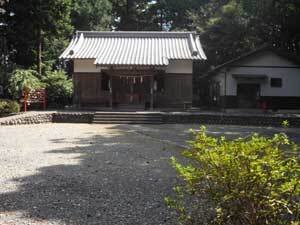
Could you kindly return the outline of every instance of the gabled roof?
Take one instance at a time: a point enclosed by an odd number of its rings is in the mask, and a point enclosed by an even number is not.
[[[199,37],[195,32],[97,32],[77,31],[68,47],[59,58],[66,59],[95,59],[94,64],[106,66],[117,65],[123,66],[121,65],[156,66],[167,66],[170,60],[174,59],[183,60],[187,59],[192,60],[206,60],[206,57],[201,45]]]
[[[254,55],[261,52],[266,51],[270,51],[290,61],[300,65],[300,59],[299,57],[285,51],[281,49],[278,49],[274,47],[270,47],[269,45],[264,45],[260,47],[244,54],[234,59],[228,61],[222,64],[217,66],[208,72],[207,74],[211,74],[217,72],[221,69],[228,66],[232,65],[237,62],[246,58]]]

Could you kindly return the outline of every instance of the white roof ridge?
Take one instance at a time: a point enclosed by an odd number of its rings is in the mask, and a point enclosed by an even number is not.
[[[76,33],[160,33],[164,34],[169,33],[169,34],[176,33],[184,33],[186,34],[195,33],[196,35],[196,31],[91,31],[77,30]]]
[[[167,37],[172,37],[176,38],[177,37],[181,37],[185,38],[192,34],[192,35],[196,35],[196,32],[192,31],[193,32],[179,31],[131,31],[76,31],[76,35],[78,35],[82,34],[85,36],[89,36],[102,37],[100,36],[107,37],[154,37],[152,38],[159,37],[164,37],[169,38]]]

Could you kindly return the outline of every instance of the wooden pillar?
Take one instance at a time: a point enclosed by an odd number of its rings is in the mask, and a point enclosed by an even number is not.
[[[113,106],[113,89],[112,84],[113,78],[112,80],[112,75],[110,75],[109,84],[110,98],[110,107],[112,110]]]
[[[154,76],[151,76],[151,79],[150,86],[151,84],[150,89],[150,110],[153,110],[154,108]]]

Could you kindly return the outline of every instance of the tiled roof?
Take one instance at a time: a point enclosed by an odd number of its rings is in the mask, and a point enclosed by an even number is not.
[[[95,64],[107,66],[114,65],[120,65],[161,66],[165,66],[169,64],[169,60],[176,59],[205,60],[206,57],[201,45],[199,37],[193,32],[86,32],[78,31],[67,48],[60,57],[63,59],[95,59]]]

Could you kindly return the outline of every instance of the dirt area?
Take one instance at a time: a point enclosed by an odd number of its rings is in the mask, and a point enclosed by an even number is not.
[[[44,124],[35,125],[0,127],[0,224],[36,225],[91,224],[115,225],[128,224],[175,224],[175,215],[165,206],[164,197],[172,194],[172,187],[177,181],[175,172],[171,166],[169,158],[174,155],[179,155],[180,150],[186,146],[186,140],[190,137],[189,128],[199,129],[199,125],[99,125],[77,124]],[[208,132],[216,136],[223,135],[234,137],[248,135],[254,131],[270,135],[283,129],[228,126],[208,126]],[[299,140],[300,134],[300,129],[288,129],[286,130],[294,140]]]

